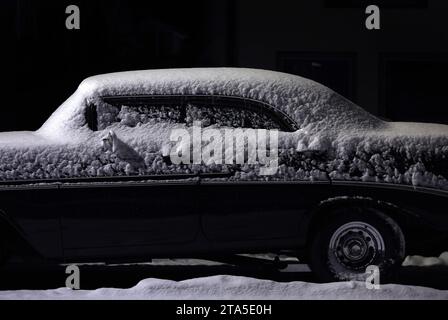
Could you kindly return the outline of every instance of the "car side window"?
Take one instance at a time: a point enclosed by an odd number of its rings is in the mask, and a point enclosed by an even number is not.
[[[116,106],[105,103],[99,103],[97,104],[96,104],[97,126],[98,130],[102,130],[106,128],[116,122],[117,122],[117,116],[121,110]]]
[[[102,130],[117,122],[125,126],[134,127],[149,123],[176,123],[191,126],[199,120],[203,127],[211,126],[222,127],[265,129],[269,130],[276,129],[286,131],[293,131],[289,125],[273,110],[268,109],[261,103],[254,101],[249,101],[240,98],[207,96],[141,96],[119,97],[105,97],[96,107],[97,121],[97,129]]]
[[[171,123],[180,123],[185,122],[185,116],[183,116],[183,107],[179,105],[161,105],[139,104],[118,104],[114,105],[106,103],[102,103],[97,106],[97,112],[98,130],[103,130],[115,123],[119,123],[126,126],[135,127],[143,124],[164,122]]]
[[[210,126],[240,128],[267,129],[269,130],[274,129],[281,129],[280,125],[263,113],[242,108],[234,107],[230,105],[210,106],[201,106],[189,104],[186,111],[187,117],[187,125],[191,126],[196,121],[200,121],[203,127]]]
[[[117,122],[130,127],[134,127],[141,124],[152,123],[164,122],[171,123],[182,123],[182,106],[169,105],[163,106],[141,105],[134,106],[130,105],[123,105],[117,115]]]

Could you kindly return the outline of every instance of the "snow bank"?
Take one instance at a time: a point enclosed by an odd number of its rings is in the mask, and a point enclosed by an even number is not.
[[[398,285],[390,284],[381,286],[379,290],[367,290],[364,282],[342,282],[323,284],[318,284],[302,282],[290,282],[286,283],[235,276],[221,275],[194,279],[177,282],[169,280],[153,279],[146,279],[141,281],[134,287],[127,289],[102,288],[95,290],[83,290],[75,291],[65,288],[50,290],[30,290],[4,291],[0,292],[0,299],[23,299],[30,300],[53,299],[80,299],[84,300],[97,299],[150,299],[191,300],[198,299],[207,300],[224,299],[233,300],[242,299],[246,300],[255,299],[293,300],[304,299],[366,300],[379,299],[448,299],[448,291],[444,291],[421,287]]]
[[[444,252],[438,257],[425,257],[417,255],[413,256],[409,256],[404,260],[402,265],[405,266],[427,267],[436,266],[448,266],[448,252]]]

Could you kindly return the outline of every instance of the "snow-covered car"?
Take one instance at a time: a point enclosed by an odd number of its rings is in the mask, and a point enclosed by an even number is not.
[[[137,71],[94,76],[83,81],[76,92],[35,132],[6,132],[0,134],[0,210],[2,260],[13,254],[25,256],[36,254],[55,261],[121,261],[162,257],[220,255],[265,252],[292,253],[305,260],[323,281],[362,278],[368,265],[380,267],[382,279],[391,276],[407,254],[440,252],[446,249],[448,229],[447,201],[448,191],[448,125],[386,122],[376,117],[324,86],[298,76],[263,70],[231,68],[205,68]],[[244,128],[278,132],[277,146],[269,151],[278,155],[278,169],[269,175],[261,174],[261,163],[231,163],[209,162],[176,163],[172,161],[173,131],[179,128],[191,134],[196,122],[219,131]]]

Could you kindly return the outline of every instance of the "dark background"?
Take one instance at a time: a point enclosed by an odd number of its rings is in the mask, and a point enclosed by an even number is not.
[[[0,0],[1,74],[0,131],[10,130],[37,129],[54,110],[74,91],[82,79],[95,74],[126,70],[175,67],[230,66],[263,68],[294,73],[319,81],[351,99],[372,113],[394,120],[448,123],[446,76],[448,72],[448,2],[443,0],[384,0],[380,1],[348,0],[278,0],[272,1],[250,0],[202,0],[186,1],[90,0],[52,1],[30,0]],[[368,31],[365,27],[365,6],[376,3],[381,9],[381,30]],[[65,7],[70,4],[78,5],[81,12],[81,30],[67,30],[65,26]]]

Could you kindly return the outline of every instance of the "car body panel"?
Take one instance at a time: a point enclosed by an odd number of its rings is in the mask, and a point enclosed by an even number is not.
[[[345,205],[345,201],[368,201],[372,204],[392,208],[418,227],[406,234],[415,243],[426,241],[419,232],[418,225],[446,235],[448,231],[448,219],[446,214],[448,187],[448,125],[396,123],[381,120],[329,89],[313,81],[296,76],[271,71],[233,68],[201,68],[139,71],[96,76],[83,81],[76,92],[56,110],[37,132],[0,133],[0,210],[5,224],[13,224],[22,237],[42,256],[52,259],[69,261],[164,257],[194,254],[203,255],[304,249],[319,221],[317,217],[328,203]],[[189,134],[194,130],[187,116],[191,104],[199,110],[199,119],[214,120],[207,125],[221,129],[246,129],[245,124],[267,130],[279,130],[279,168],[271,177],[259,174],[259,164],[214,166],[203,163],[173,164],[165,147],[174,129],[185,129]],[[134,116],[137,122],[127,121]]]
[[[105,184],[91,183],[58,185],[52,188],[33,185],[11,192],[11,187],[0,191],[0,200],[5,206],[9,218],[16,223],[29,243],[43,256],[52,259],[70,261],[81,261],[172,256],[225,254],[235,252],[259,252],[267,250],[298,249],[306,244],[313,215],[322,203],[329,200],[360,199],[397,205],[403,212],[440,233],[446,233],[448,229],[448,218],[444,212],[448,197],[447,193],[437,194],[431,191],[408,188],[397,189],[394,185],[355,183],[332,183],[328,182],[308,183],[300,182],[246,183],[236,183],[205,181],[167,183],[142,181],[129,183],[115,182]],[[285,198],[270,196],[281,193]],[[80,196],[84,199],[81,203],[77,200]],[[408,201],[396,201],[398,197]]]

